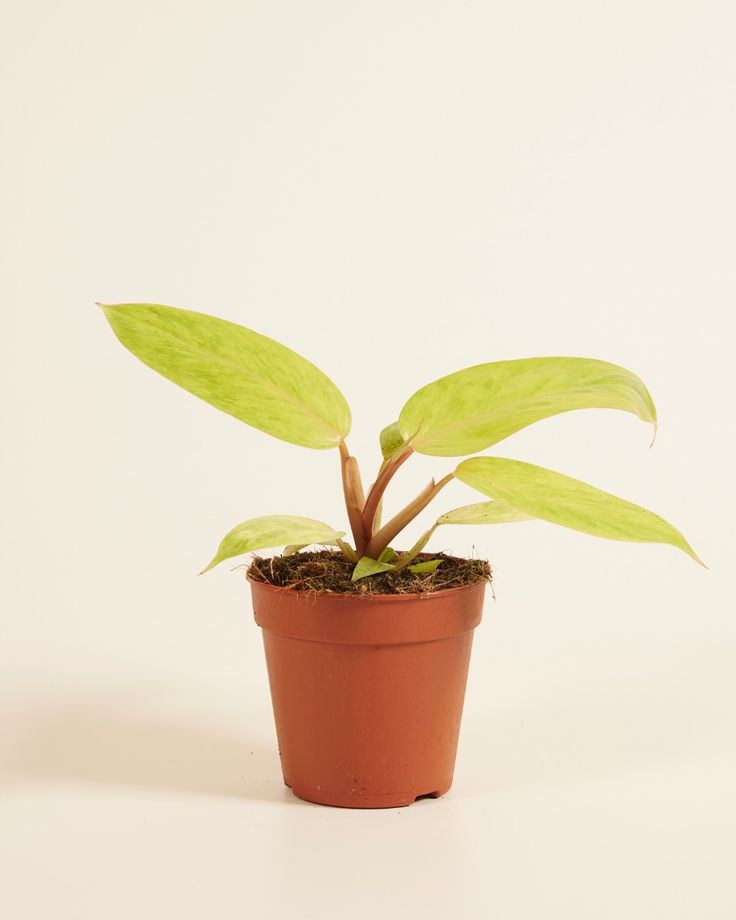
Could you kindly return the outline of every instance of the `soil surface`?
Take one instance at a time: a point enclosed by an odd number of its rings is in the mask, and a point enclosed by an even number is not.
[[[416,560],[442,559],[440,566],[432,573],[413,573],[406,569],[372,575],[355,582],[351,581],[354,565],[339,552],[326,550],[317,552],[298,552],[292,555],[267,558],[255,557],[247,572],[252,579],[288,589],[326,593],[363,594],[402,594],[429,593],[491,580],[491,567],[487,561],[454,557],[443,554],[421,554]]]

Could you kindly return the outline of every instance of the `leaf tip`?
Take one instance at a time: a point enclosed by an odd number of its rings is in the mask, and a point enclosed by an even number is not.
[[[652,439],[650,443],[650,450],[654,446],[656,439],[657,435],[658,425],[656,418],[652,420],[653,430]]]
[[[682,534],[679,535],[682,537],[682,543],[678,544],[681,549],[698,564],[705,569],[708,570],[709,568],[692,547]]]
[[[699,557],[691,547],[689,554],[693,560],[706,570],[709,570],[709,566]]]

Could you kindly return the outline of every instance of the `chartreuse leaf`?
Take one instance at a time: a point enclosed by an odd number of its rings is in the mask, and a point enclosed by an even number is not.
[[[471,525],[509,523],[531,520],[534,516],[524,512],[498,501],[490,501],[464,506],[446,513],[438,518],[436,526],[443,524]]]
[[[392,571],[395,567],[391,564],[372,559],[364,555],[358,562],[353,572],[351,579],[354,582],[368,576],[384,572]]]
[[[443,560],[441,559],[433,559],[424,561],[408,566],[409,571],[416,574],[433,572],[442,564]]]
[[[384,460],[388,460],[407,440],[403,436],[398,422],[395,422],[383,429],[380,434],[380,444],[382,453]]]
[[[234,323],[200,313],[154,304],[120,304],[112,306],[101,305],[114,332],[123,345],[152,369],[217,408],[252,426],[280,439],[309,448],[324,449],[335,447],[349,432],[351,421],[350,410],[343,396],[331,380],[307,360],[275,341]]]
[[[462,461],[455,470],[455,476],[464,483],[493,498],[531,516],[599,537],[623,541],[665,543],[680,548],[698,562],[703,564],[682,534],[661,517],[641,507],[562,474],[524,462],[494,457],[479,457]]]
[[[533,515],[524,512],[498,501],[490,501],[465,506],[446,513],[439,517],[433,526],[425,532],[408,552],[399,555],[389,547],[383,552],[378,560],[371,560],[365,557],[359,563],[360,573],[352,577],[353,581],[365,576],[379,572],[407,568],[414,573],[432,572],[439,566],[442,560],[425,560],[412,564],[412,562],[424,548],[435,531],[441,524],[490,524],[509,523],[533,519]]]
[[[422,551],[434,533],[438,526],[438,521],[431,528],[422,534],[415,544],[406,552],[400,555],[394,566],[397,571],[407,567]]]
[[[379,472],[382,472],[392,459],[397,459],[406,442],[401,433],[398,422],[395,422],[383,429],[380,434],[380,443],[383,459]],[[373,530],[374,534],[380,529],[383,509],[383,499],[381,499],[374,515]]]
[[[656,410],[648,390],[636,375],[619,366],[598,360],[573,357],[542,357],[487,363],[468,368],[444,377],[424,387],[411,397],[400,413],[399,426],[402,437],[410,440],[412,448],[420,453],[438,456],[462,456],[483,450],[536,421],[575,409],[596,408],[611,408],[630,411],[643,420],[656,424]]]
[[[444,524],[463,524],[467,525],[511,523],[529,520],[533,519],[533,515],[527,514],[501,502],[491,501],[464,506],[441,515],[430,529],[425,532],[408,552],[400,556],[395,567],[399,569],[409,566],[410,570],[415,571],[414,566],[409,564],[424,548],[438,527]]]
[[[320,541],[320,545],[330,545],[338,547],[349,560],[354,562],[358,562],[358,557],[355,551],[347,544],[343,542],[339,537],[332,541]],[[302,543],[302,544],[288,544],[283,551],[282,555],[287,557],[295,554],[306,548],[309,544]]]
[[[256,550],[291,544],[297,544],[304,546],[314,543],[321,544],[333,544],[344,535],[344,531],[336,531],[324,523],[308,518],[289,515],[270,515],[247,520],[235,526],[225,535],[213,559],[202,572],[207,572],[224,560]]]
[[[356,566],[352,576],[352,581],[356,581],[368,576],[390,571],[395,571],[406,566],[399,566],[386,562],[371,559],[363,556]],[[442,559],[425,560],[407,567],[413,573],[427,573],[434,572],[442,562]]]

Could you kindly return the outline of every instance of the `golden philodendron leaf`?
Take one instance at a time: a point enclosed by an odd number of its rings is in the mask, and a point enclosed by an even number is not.
[[[469,505],[458,508],[444,514],[437,519],[436,527],[443,524],[472,525],[510,523],[532,520],[535,515],[528,514],[499,501],[489,501]]]
[[[344,531],[337,531],[322,522],[308,518],[290,515],[270,515],[247,520],[237,525],[228,532],[222,540],[214,557],[201,574],[208,571],[224,560],[256,550],[294,544],[305,546],[312,544],[335,545],[336,541],[344,536]]]
[[[533,519],[533,515],[527,514],[499,501],[489,501],[465,506],[455,509],[440,516],[429,530],[425,531],[408,552],[400,556],[396,565],[398,569],[407,567],[414,568],[409,564],[424,548],[438,527],[445,524],[464,525],[498,524],[519,522]]]
[[[350,410],[343,396],[331,380],[311,363],[278,342],[231,322],[200,313],[154,304],[121,304],[110,306],[100,304],[120,342],[145,364],[191,393],[230,415],[277,438],[309,448],[324,449],[335,447],[349,433],[351,422]]]
[[[643,420],[656,424],[656,410],[650,394],[641,380],[633,373],[619,366],[598,360],[573,357],[542,357],[481,364],[446,376],[424,387],[411,397],[400,413],[399,422],[401,437],[411,440],[412,449],[420,453],[439,456],[463,456],[483,450],[536,421],[575,409],[596,408],[612,408],[632,412]]]
[[[459,464],[454,475],[461,481],[494,499],[531,516],[592,535],[620,541],[663,543],[678,547],[698,562],[703,564],[683,535],[665,520],[652,512],[568,476],[528,463],[497,457],[469,458]]]
[[[407,566],[410,571],[417,574],[424,573],[433,573],[441,565],[444,560],[442,559],[432,559]]]
[[[387,562],[383,562],[364,556],[359,560],[354,569],[351,579],[354,582],[368,576],[394,570],[394,565]]]
[[[402,434],[398,422],[394,422],[383,429],[380,434],[380,443],[382,454],[385,461],[394,455],[401,446],[405,443],[405,439]]]

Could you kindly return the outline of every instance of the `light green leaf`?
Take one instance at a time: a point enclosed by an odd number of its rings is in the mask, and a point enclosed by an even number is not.
[[[395,567],[388,563],[380,562],[365,556],[363,556],[358,562],[353,572],[351,580],[354,582],[368,576],[384,572],[392,571]]]
[[[397,557],[397,554],[395,550],[389,546],[385,548],[379,556],[378,561],[384,563],[391,563],[395,561]]]
[[[701,562],[682,534],[662,518],[643,508],[575,479],[532,464],[496,457],[481,457],[466,460],[459,464],[455,472],[458,479],[481,492],[532,516],[579,531],[610,539],[635,542],[649,542],[670,544],[681,549],[697,561]]]
[[[441,565],[444,560],[440,559],[434,559],[420,562],[409,566],[408,569],[410,572],[418,574],[423,573],[433,572]]]
[[[436,527],[442,524],[472,525],[510,523],[531,520],[535,517],[500,501],[490,501],[464,506],[446,513],[438,518]]]
[[[380,434],[380,444],[383,457],[383,461],[379,470],[379,475],[382,473],[392,459],[397,459],[402,449],[407,443],[401,434],[397,421],[383,429]],[[373,534],[380,530],[383,510],[383,499],[381,499],[376,510],[373,523]]]
[[[414,545],[407,552],[400,554],[395,564],[396,570],[400,570],[409,566],[412,561],[424,548],[434,533],[438,526],[438,521],[433,526],[421,535]]]
[[[380,443],[382,454],[385,460],[389,459],[405,442],[405,439],[401,432],[398,421],[383,429],[380,434]]]
[[[533,515],[528,514],[496,500],[468,505],[455,509],[440,516],[431,528],[424,533],[409,551],[399,556],[395,566],[397,570],[407,567],[411,561],[422,551],[438,527],[444,524],[465,525],[495,524],[519,522],[533,519]]]
[[[207,572],[224,560],[256,550],[291,544],[298,544],[305,546],[313,543],[322,544],[333,544],[344,535],[344,531],[336,531],[324,523],[308,518],[289,515],[270,515],[247,520],[235,526],[225,535],[213,559],[203,571]]]
[[[622,367],[598,360],[572,357],[543,357],[481,364],[444,377],[424,387],[411,397],[402,410],[399,419],[400,432],[417,452],[437,456],[462,456],[483,450],[536,421],[575,409],[594,408],[611,408],[629,411],[646,421],[656,423],[656,411],[651,397],[642,381],[635,375]]]
[[[277,438],[306,447],[324,449],[335,447],[349,432],[351,419],[349,407],[337,387],[310,362],[276,341],[233,323],[200,313],[155,304],[121,304],[112,306],[101,305],[114,332],[123,345],[152,369],[217,408]]]

